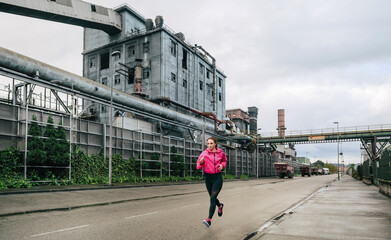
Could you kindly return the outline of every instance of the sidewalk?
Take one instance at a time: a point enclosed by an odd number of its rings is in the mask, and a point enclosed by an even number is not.
[[[251,239],[272,240],[283,240],[287,239],[291,240],[322,239],[391,239],[391,199],[379,193],[378,188],[374,186],[369,186],[349,176],[343,176],[340,181],[333,182],[329,187],[325,188],[291,212],[286,214],[282,218],[274,220],[270,227],[260,228],[258,233]]]

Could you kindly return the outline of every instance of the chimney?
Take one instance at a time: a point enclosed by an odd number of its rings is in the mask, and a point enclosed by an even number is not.
[[[278,109],[278,129],[277,127],[278,132],[278,136],[281,137],[285,137],[285,129],[286,131],[285,122],[285,110],[283,109]]]

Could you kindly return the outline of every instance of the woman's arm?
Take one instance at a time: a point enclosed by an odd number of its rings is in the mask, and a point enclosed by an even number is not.
[[[198,159],[197,162],[197,168],[198,170],[202,168],[204,163],[204,156],[201,154]]]

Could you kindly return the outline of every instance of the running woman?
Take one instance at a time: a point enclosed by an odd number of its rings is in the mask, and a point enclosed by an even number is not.
[[[224,204],[219,202],[217,197],[221,189],[222,189],[223,181],[222,173],[221,172],[226,166],[227,159],[225,154],[222,149],[217,148],[217,139],[214,137],[209,137],[207,140],[207,144],[208,148],[203,152],[202,152],[197,161],[197,169],[203,168],[205,173],[205,181],[206,187],[210,197],[210,201],[209,216],[202,222],[209,228],[211,225],[211,221],[215,211],[216,205],[218,208],[218,215],[220,218],[223,214],[223,210]]]

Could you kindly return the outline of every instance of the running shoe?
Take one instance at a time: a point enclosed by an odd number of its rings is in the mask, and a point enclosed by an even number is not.
[[[218,215],[220,218],[223,214],[223,210],[224,204],[222,203],[221,203],[219,208],[218,206]]]
[[[208,219],[203,220],[203,224],[207,227],[209,228],[211,225],[211,219],[207,218]]]

